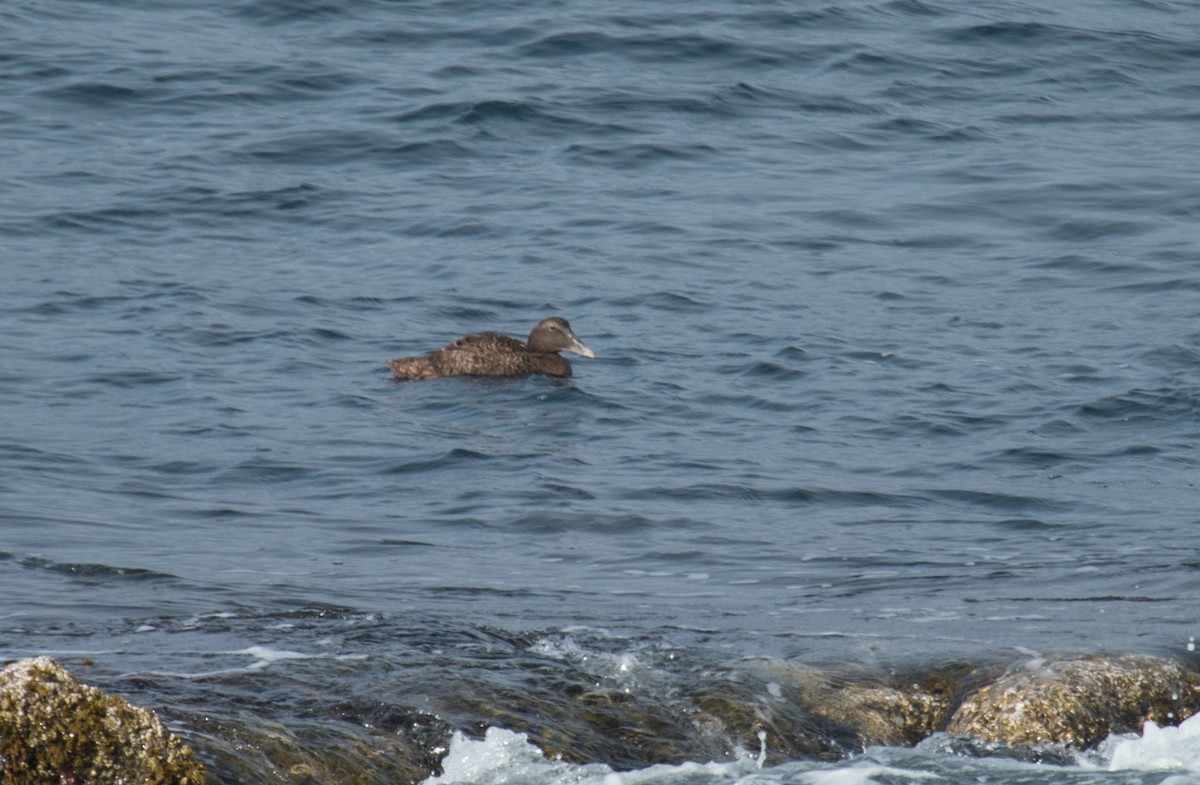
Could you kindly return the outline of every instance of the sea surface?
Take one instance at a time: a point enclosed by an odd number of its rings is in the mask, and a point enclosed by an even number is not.
[[[264,0],[7,0],[0,16],[0,660],[50,653],[87,680],[164,711],[203,752],[197,716],[346,735],[417,713],[459,730],[449,753],[489,765],[450,782],[902,783],[907,782],[1152,783],[1200,780],[1200,753],[1182,775],[968,760],[937,748],[877,749],[860,758],[744,771],[760,755],[617,772],[543,758],[507,723],[461,722],[443,696],[486,682],[489,703],[562,668],[646,700],[750,660],[880,667],[1108,651],[1188,657],[1200,622],[1200,5],[1169,0],[748,2]],[[383,363],[486,329],[523,337],[539,318],[564,315],[598,358],[572,357],[574,377],[397,383]],[[247,753],[243,773],[215,764],[219,783],[292,781]]]

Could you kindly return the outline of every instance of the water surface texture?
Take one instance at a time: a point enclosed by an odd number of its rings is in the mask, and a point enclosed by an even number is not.
[[[989,656],[1001,651],[1110,650],[1183,654],[1196,634],[1200,571],[1200,8],[1184,2],[640,2],[15,1],[0,8],[0,577],[0,654],[86,656],[104,675],[298,667],[252,647],[311,655],[297,679],[334,702],[359,689],[354,664],[397,658],[432,675],[464,630],[609,639],[688,649],[720,663],[760,654],[807,662]],[[573,358],[575,377],[394,383],[382,360],[436,348],[469,331],[496,330],[519,336],[548,314],[563,314],[599,358]],[[147,700],[168,704],[189,687],[168,678]]]

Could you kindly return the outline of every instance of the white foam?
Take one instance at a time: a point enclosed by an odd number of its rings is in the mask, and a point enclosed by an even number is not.
[[[1099,752],[1108,770],[1177,771],[1200,773],[1200,714],[1185,721],[1178,726],[1160,727],[1152,722],[1145,722],[1142,734],[1123,734],[1111,737],[1101,744]]]
[[[647,679],[652,681],[657,678],[652,669],[645,666],[634,652],[630,651],[616,653],[594,650],[582,645],[571,636],[543,637],[531,646],[531,651],[554,659],[576,663],[601,680],[629,692],[634,691]]]
[[[548,758],[524,734],[493,727],[480,739],[471,739],[457,732],[453,735],[446,757],[442,760],[443,774],[426,780],[422,785],[876,785],[909,781],[945,780],[940,774],[909,766],[907,760],[879,760],[869,755],[834,763],[794,761],[772,768],[763,768],[768,740],[765,733],[759,733],[760,748],[757,755],[743,750],[736,760],[726,762],[661,764],[631,771],[618,771],[599,763],[579,765]],[[912,750],[897,750],[901,756],[912,756]]]
[[[256,645],[231,653],[248,655],[259,661],[254,667],[263,667],[274,662],[292,659],[309,659],[315,656],[293,651],[274,649],[270,647]]]
[[[802,775],[802,780],[810,785],[877,785],[875,777],[882,775],[890,777],[901,777],[909,779],[943,779],[937,774],[882,765],[873,762],[861,761],[840,767],[809,771]]]
[[[453,734],[448,753],[442,761],[443,774],[425,780],[426,785],[516,785],[520,783],[555,783],[582,782],[592,780],[602,781],[612,770],[602,765],[578,767],[545,758],[535,745],[530,744],[525,734],[494,727],[487,730],[484,738],[480,740],[469,739],[457,731]]]
[[[453,736],[448,753],[442,762],[443,775],[427,779],[423,785],[685,785],[704,785],[708,783],[741,783],[751,785],[751,776],[758,771],[758,762],[748,755],[731,763],[686,763],[678,765],[656,765],[634,771],[618,772],[603,764],[576,765],[546,758],[538,747],[530,742],[525,734],[494,727],[488,729],[483,740],[470,739],[457,732]]]

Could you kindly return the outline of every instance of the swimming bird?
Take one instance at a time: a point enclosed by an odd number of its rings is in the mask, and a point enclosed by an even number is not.
[[[458,375],[487,376],[515,376],[535,373],[563,377],[572,375],[571,364],[558,353],[564,351],[574,352],[588,358],[594,358],[596,354],[575,335],[566,319],[554,316],[542,320],[533,327],[526,342],[493,332],[468,334],[445,347],[420,356],[406,357],[387,361],[397,380],[425,380]]]

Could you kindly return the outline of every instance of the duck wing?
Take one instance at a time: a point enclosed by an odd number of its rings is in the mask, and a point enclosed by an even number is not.
[[[509,353],[523,353],[527,351],[525,343],[500,333],[490,332],[484,332],[465,335],[437,352],[457,351],[480,354]]]
[[[442,348],[422,356],[401,358],[386,362],[398,380],[425,380],[458,375],[491,376],[506,376],[535,372],[530,356],[523,342],[502,334],[488,332],[467,335]]]

